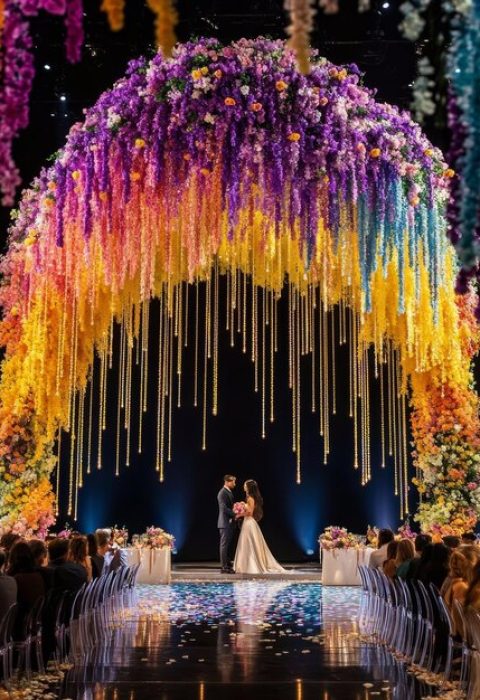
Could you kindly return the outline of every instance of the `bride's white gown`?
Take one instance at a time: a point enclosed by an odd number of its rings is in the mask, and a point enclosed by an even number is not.
[[[241,574],[271,574],[286,573],[286,570],[275,560],[266,543],[260,528],[253,516],[245,516],[244,520],[239,538],[235,556],[234,567],[235,572]]]

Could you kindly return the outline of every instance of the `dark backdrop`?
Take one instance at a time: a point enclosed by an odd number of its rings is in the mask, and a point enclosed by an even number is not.
[[[174,414],[173,459],[167,470],[165,483],[159,485],[155,471],[155,409],[146,416],[143,454],[134,458],[129,469],[123,468],[120,478],[114,478],[114,434],[116,398],[112,383],[107,419],[109,427],[104,438],[104,469],[88,477],[79,500],[79,527],[85,530],[108,524],[128,525],[130,532],[142,531],[147,524],[159,524],[177,535],[179,557],[188,560],[210,559],[216,556],[216,494],[225,471],[236,473],[240,486],[245,478],[254,477],[259,481],[266,501],[263,528],[275,554],[284,559],[300,559],[315,551],[318,533],[326,524],[337,523],[362,532],[368,523],[395,526],[398,522],[398,499],[394,498],[392,469],[381,470],[377,412],[379,393],[372,385],[372,452],[373,482],[362,488],[359,473],[352,470],[352,427],[347,408],[348,372],[345,347],[338,351],[337,367],[338,415],[332,421],[332,451],[328,467],[323,465],[316,417],[310,414],[308,392],[305,396],[302,427],[303,483],[295,485],[295,465],[291,447],[290,399],[286,382],[286,346],[283,342],[277,361],[277,418],[265,441],[260,438],[260,401],[253,391],[252,365],[239,348],[231,349],[223,333],[220,351],[220,393],[218,417],[209,421],[208,451],[201,452],[201,409],[192,409],[192,387],[186,379],[185,396],[190,392],[190,401]],[[138,0],[128,0],[127,28],[116,35],[108,31],[97,0],[86,0],[86,46],[82,64],[68,67],[64,58],[62,21],[40,17],[33,22],[37,72],[32,99],[31,125],[18,141],[15,152],[26,182],[37,173],[49,154],[61,147],[70,125],[82,117],[82,109],[95,101],[125,70],[128,59],[153,51],[152,15]],[[373,11],[360,15],[350,9],[357,3],[341,2],[342,12],[333,18],[318,14],[313,43],[323,55],[337,62],[356,62],[364,72],[367,85],[378,88],[378,98],[407,107],[414,73],[414,46],[399,37],[396,27],[399,19],[398,0],[389,2],[372,0]],[[193,34],[213,34],[225,41],[261,33],[282,37],[285,18],[282,10],[283,0],[178,0],[182,20],[178,31],[182,40]],[[0,212],[4,243],[6,239],[7,212]],[[64,488],[59,525],[66,521]],[[191,356],[186,361],[185,378],[191,375]],[[67,464],[63,458],[62,483],[65,487]],[[151,387],[150,406],[154,406],[155,386]],[[438,144],[444,134],[432,133]],[[309,368],[305,363],[307,387]],[[64,455],[69,446],[64,440]]]

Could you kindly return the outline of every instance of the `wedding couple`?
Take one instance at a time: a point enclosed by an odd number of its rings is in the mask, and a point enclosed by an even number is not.
[[[253,574],[273,574],[286,573],[285,569],[275,560],[266,543],[258,523],[263,515],[263,500],[255,480],[247,480],[244,485],[246,500],[242,512],[235,513],[233,491],[236,485],[236,477],[232,475],[225,475],[224,484],[217,497],[219,510],[218,523],[218,528],[220,536],[220,557],[222,573]],[[229,552],[235,533],[235,521],[243,517],[242,525],[232,568],[229,557]]]

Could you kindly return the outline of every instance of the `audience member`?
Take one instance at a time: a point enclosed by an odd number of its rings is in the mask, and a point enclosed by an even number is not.
[[[379,530],[377,550],[371,553],[369,563],[369,567],[382,569],[383,564],[387,557],[387,550],[388,544],[394,540],[394,535],[391,529],[386,528]]]
[[[432,582],[440,591],[445,579],[449,573],[449,559],[452,551],[443,543],[437,543],[429,546],[431,546],[430,556],[428,562],[421,570],[420,580],[427,586]]]
[[[461,539],[462,544],[467,545],[475,545],[477,542],[477,537],[475,533],[471,531],[469,532],[463,533]]]
[[[8,568],[9,555],[12,548],[15,543],[21,540],[21,537],[17,534],[10,532],[1,536],[0,541],[0,548],[4,551],[6,558],[5,568]]]
[[[95,533],[91,533],[87,535],[88,547],[88,554],[91,560],[92,566],[92,574],[93,578],[97,578],[101,576],[104,564],[104,557],[98,553],[98,538]],[[108,546],[108,540],[107,543]]]
[[[6,556],[4,551],[0,549],[0,619],[2,619],[12,605],[17,602],[17,582],[13,577],[5,575],[5,570]]]
[[[88,554],[88,544],[87,537],[82,535],[76,535],[69,540],[68,561],[78,564],[84,567],[86,571],[88,581],[92,581],[92,564],[90,556]]]
[[[472,608],[478,612],[480,612],[480,562],[478,562],[473,569],[471,576],[470,584],[467,591],[464,604],[465,608],[469,607]]]
[[[24,632],[24,624],[26,616],[38,599],[45,596],[46,589],[43,577],[36,569],[34,559],[29,545],[25,542],[20,540],[14,544],[10,552],[9,562],[8,575],[14,577],[17,584],[17,598],[18,608],[14,631],[14,638],[17,640],[23,638]]]
[[[406,580],[409,569],[411,563],[414,559],[415,551],[413,542],[409,539],[402,539],[398,544],[397,553],[395,562],[396,570],[396,576]]]
[[[443,544],[449,548],[449,549],[453,550],[459,547],[461,543],[461,541],[459,537],[451,535],[449,535],[442,538]]]
[[[37,539],[33,539],[27,542],[34,558],[35,568],[43,577],[46,590],[52,589],[53,584],[53,570],[48,565],[48,552],[47,547],[44,541]]]
[[[415,538],[414,543],[415,554],[414,558],[410,561],[406,575],[406,580],[417,578],[418,569],[422,560],[421,558],[424,550],[427,545],[431,545],[432,537],[428,534],[421,533]]]
[[[466,557],[457,549],[451,553],[449,575],[443,587],[443,596],[446,604],[453,618],[455,630],[455,634],[463,635],[462,622],[458,614],[454,601],[458,600],[463,606],[469,585],[470,571],[470,564]]]
[[[398,545],[398,541],[392,540],[394,541],[389,542],[387,546],[386,559],[383,564],[383,570],[384,574],[390,578],[394,578],[396,571],[396,566],[395,561],[397,553]]]
[[[87,572],[85,567],[75,562],[67,560],[69,549],[69,540],[57,538],[48,543],[48,549],[50,565],[53,570],[53,585],[55,589],[62,591],[66,590],[76,592],[87,580]]]

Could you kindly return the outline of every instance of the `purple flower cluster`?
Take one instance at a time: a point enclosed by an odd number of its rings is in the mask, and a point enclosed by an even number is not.
[[[83,37],[83,0],[6,0],[4,9],[5,21],[0,50],[0,61],[2,68],[0,82],[0,190],[3,206],[13,206],[16,189],[21,181],[18,169],[12,156],[12,145],[19,132],[29,124],[29,100],[35,72],[32,50],[33,46],[30,34],[29,18],[37,15],[40,10],[56,15],[64,15],[67,27],[67,57],[71,62],[79,61]]]

